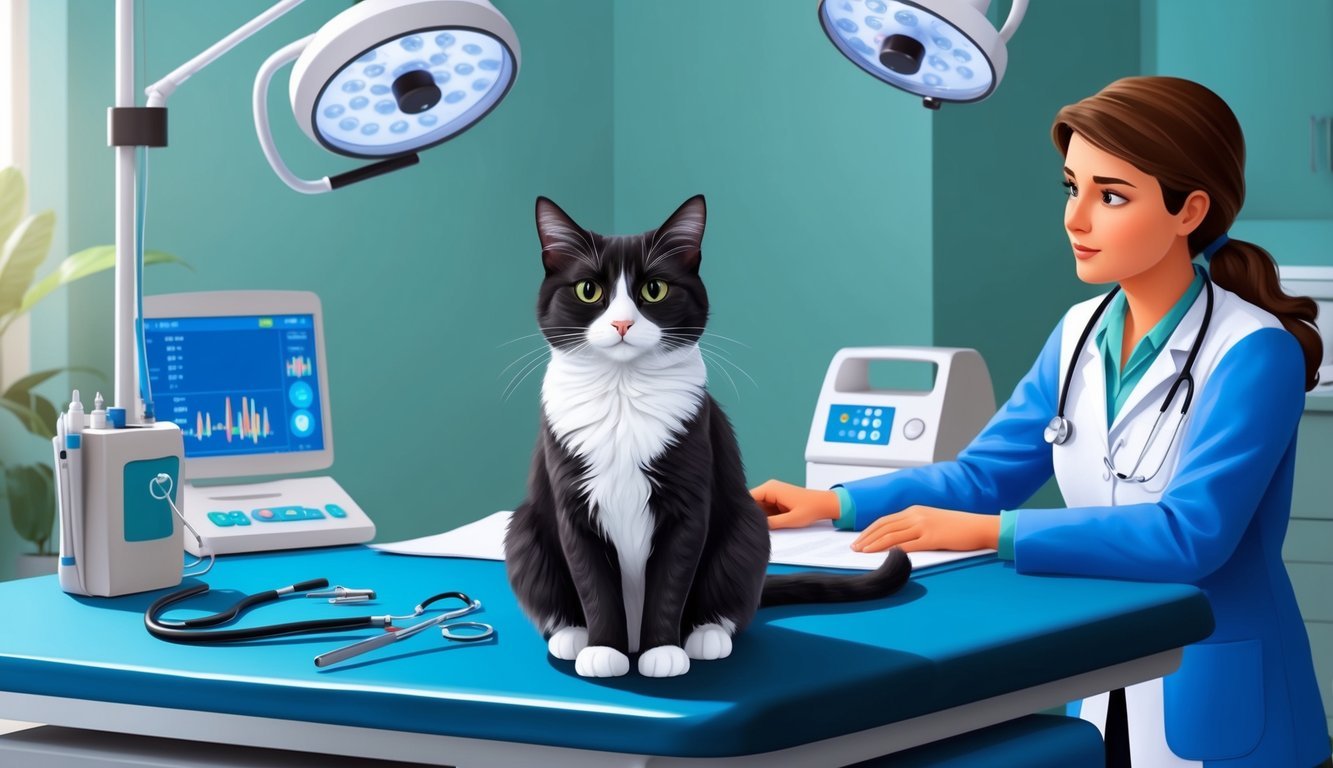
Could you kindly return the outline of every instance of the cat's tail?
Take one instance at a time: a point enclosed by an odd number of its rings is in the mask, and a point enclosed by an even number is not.
[[[795,604],[846,602],[881,598],[895,593],[908,581],[912,568],[908,555],[900,547],[893,547],[888,552],[886,559],[876,570],[856,575],[816,573],[798,573],[766,576],[759,607]]]

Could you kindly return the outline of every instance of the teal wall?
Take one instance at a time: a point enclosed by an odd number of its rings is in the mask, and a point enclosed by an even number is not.
[[[147,293],[232,289],[301,289],[321,295],[326,321],[337,453],[332,473],[374,517],[382,541],[435,532],[520,501],[536,427],[538,376],[529,377],[513,396],[503,399],[508,363],[538,345],[534,342],[505,343],[534,332],[533,303],[542,273],[532,218],[537,194],[575,200],[589,220],[611,221],[611,3],[597,1],[522,0],[504,8],[522,43],[522,71],[511,94],[481,127],[423,155],[420,166],[331,194],[303,197],[276,179],[259,150],[249,108],[254,72],[274,49],[309,32],[351,2],[312,2],[301,6],[186,83],[170,100],[170,147],[151,151],[147,217],[147,246],[177,254],[194,268],[150,267],[145,280]],[[105,110],[113,101],[113,4],[104,0],[42,0],[33,20],[33,51],[52,45],[68,52],[67,100],[52,113],[34,111],[34,186],[65,190],[69,251],[113,240],[113,153],[106,145]],[[140,3],[146,51],[141,83],[156,80],[271,4],[268,0],[198,3],[147,0]],[[33,347],[68,338],[69,359],[111,373],[112,278],[108,272],[70,287],[67,312],[34,323]],[[316,148],[291,121],[284,70],[275,82],[271,108],[278,146],[296,173],[313,178],[357,165]],[[86,393],[110,384],[85,376],[72,382]],[[46,394],[63,404],[69,392],[54,382]],[[0,575],[11,573],[10,563],[0,561]],[[44,132],[68,129],[67,138]]]
[[[1139,73],[1139,15],[1135,3],[1042,3],[1031,8],[1012,42],[1006,76],[996,93],[985,101],[964,107],[943,107],[935,120],[934,167],[934,344],[978,348],[989,365],[998,401],[1006,397],[1034,360],[1044,341],[1072,302],[1104,290],[1078,281],[1063,219],[1065,203],[1061,157],[1050,140],[1050,125],[1059,108],[1092,94],[1112,80]],[[1079,27],[1099,30],[1097,35],[1068,34]]]
[[[274,177],[258,149],[248,104],[254,72],[271,51],[315,28],[346,2],[307,3],[193,78],[171,99],[171,147],[151,152],[148,247],[175,253],[194,266],[150,268],[147,292],[261,288],[313,290],[324,299],[337,441],[334,475],[378,522],[380,541],[427,534],[519,502],[536,427],[540,371],[503,397],[522,355],[539,348],[534,333],[533,302],[541,274],[531,208],[538,193],[554,198],[585,226],[605,232],[637,232],[653,227],[692,193],[707,195],[710,215],[703,270],[711,295],[713,343],[727,361],[710,363],[711,388],[736,423],[752,482],[773,476],[800,482],[809,415],[827,362],[840,346],[879,344],[949,344],[981,347],[1004,398],[1060,311],[1081,290],[1063,260],[1058,165],[1045,135],[1053,109],[1135,69],[1139,50],[1138,13],[1112,13],[1107,3],[1037,4],[1015,38],[1008,76],[991,101],[934,112],[860,72],[826,41],[811,3],[687,0],[673,2],[510,0],[500,3],[523,44],[523,68],[512,94],[480,127],[424,155],[421,166],[332,194],[310,197],[292,193]],[[105,109],[112,102],[113,4],[104,0],[43,0],[33,15],[33,50],[62,58],[49,110],[34,110],[34,186],[69,226],[62,253],[112,240],[113,158],[105,143]],[[156,79],[268,5],[267,0],[202,3],[145,0],[143,82]],[[105,274],[74,286],[33,329],[34,344],[111,373],[111,278]],[[294,170],[310,178],[354,165],[314,147],[289,120],[282,72],[271,104],[278,144]],[[1097,37],[1067,35],[1070,27],[1098,28]],[[63,382],[48,395],[63,401]],[[79,380],[83,390],[109,384]]]
[[[702,267],[712,306],[709,330],[736,342],[714,337],[711,342],[731,363],[709,362],[710,389],[735,423],[751,483],[771,477],[804,482],[804,449],[813,407],[829,360],[843,346],[931,343],[931,115],[915,101],[861,73],[829,44],[817,21],[815,4],[675,0],[669,3],[620,2],[615,6],[614,157],[614,229],[630,233],[655,227],[692,193],[707,195],[709,214]]]

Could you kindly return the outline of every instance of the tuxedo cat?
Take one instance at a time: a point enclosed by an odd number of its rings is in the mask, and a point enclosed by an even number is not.
[[[630,654],[639,651],[638,670],[643,676],[675,676],[689,671],[690,659],[717,659],[730,655],[733,636],[748,624],[761,605],[870,599],[894,593],[908,578],[911,566],[904,552],[895,548],[877,571],[861,575],[797,574],[765,577],[770,537],[765,516],[747,491],[738,446],[730,423],[706,389],[706,371],[699,345],[710,307],[699,270],[705,221],[705,199],[698,195],[684,203],[659,229],[635,236],[603,236],[580,227],[553,202],[539,197],[536,213],[545,277],[539,292],[536,317],[552,352],[542,387],[542,418],[525,500],[516,508],[505,537],[507,575],[523,609],[539,628],[553,657],[574,661],[578,675],[603,677],[627,674]]]

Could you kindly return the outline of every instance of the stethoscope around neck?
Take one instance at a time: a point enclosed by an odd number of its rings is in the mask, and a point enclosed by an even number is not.
[[[1142,483],[1151,480],[1161,469],[1192,402],[1195,384],[1192,369],[1210,324],[1214,301],[1214,293],[1211,279],[1205,277],[1206,304],[1202,320],[1182,370],[1177,376],[1163,401],[1143,449],[1129,472],[1122,472],[1116,469],[1111,455],[1104,456],[1103,461],[1107,470],[1123,481]],[[1107,307],[1119,290],[1118,285],[1102,300],[1085,326],[1073,351],[1062,385],[1056,414],[1044,428],[1044,439],[1050,445],[1064,445],[1072,435],[1072,425],[1064,413],[1077,358]],[[1182,385],[1185,391],[1179,417],[1161,464],[1149,475],[1139,474],[1139,468],[1159,431],[1168,408]]]

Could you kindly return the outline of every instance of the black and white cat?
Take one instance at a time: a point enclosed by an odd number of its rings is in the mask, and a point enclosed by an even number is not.
[[[545,276],[539,292],[536,316],[552,352],[542,387],[542,420],[525,499],[516,509],[505,538],[508,577],[522,607],[547,639],[551,655],[574,662],[578,675],[603,677],[627,674],[630,654],[639,651],[638,670],[644,676],[664,677],[687,673],[691,659],[717,659],[730,655],[733,636],[749,623],[760,605],[869,599],[894,593],[909,577],[910,564],[904,552],[894,549],[879,570],[862,575],[796,574],[766,577],[770,540],[766,518],[747,491],[738,446],[730,423],[706,390],[706,368],[698,345],[710,308],[699,270],[705,221],[705,199],[699,195],[685,202],[660,228],[637,236],[603,236],[580,227],[553,202],[539,197],[536,210]]]

